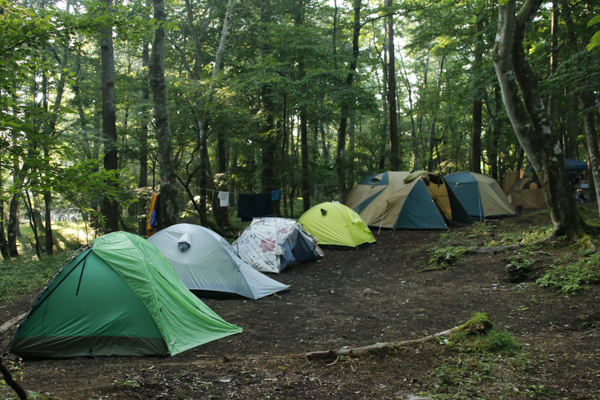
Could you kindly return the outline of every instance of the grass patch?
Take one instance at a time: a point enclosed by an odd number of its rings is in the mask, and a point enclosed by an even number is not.
[[[582,289],[587,284],[595,284],[600,283],[600,253],[593,253],[572,263],[572,257],[566,257],[562,259],[549,270],[543,277],[539,278],[536,282],[539,286],[546,287],[551,287],[556,289],[561,292],[573,294]]]
[[[4,303],[11,302],[25,294],[41,290],[58,269],[64,264],[65,260],[69,257],[69,253],[65,252],[57,256],[53,257],[45,257],[38,261],[37,258],[23,256],[12,260],[5,260],[0,263],[0,302]]]
[[[439,342],[446,345],[446,349],[440,365],[432,370],[429,393],[434,395],[436,399],[498,398],[497,395],[514,395],[516,389],[513,383],[517,377],[523,374],[530,368],[526,355],[522,353],[523,345],[507,331],[495,329],[487,313],[476,313],[473,318],[456,330],[449,338]]]

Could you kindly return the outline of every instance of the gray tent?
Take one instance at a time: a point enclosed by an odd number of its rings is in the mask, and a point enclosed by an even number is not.
[[[253,299],[258,299],[289,288],[289,287],[259,272],[237,256],[231,245],[219,235],[211,230],[197,225],[189,224],[177,224],[159,231],[147,239],[159,249],[171,264],[184,285],[199,297],[216,297],[220,298],[235,297],[245,297]]]

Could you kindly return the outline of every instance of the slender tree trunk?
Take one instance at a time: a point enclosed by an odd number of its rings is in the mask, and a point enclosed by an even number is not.
[[[388,92],[387,90],[389,112],[390,152],[391,150],[390,161],[390,170],[394,171],[398,171],[400,167],[399,158],[398,126],[396,104],[396,82],[395,61],[394,28],[393,15],[389,15],[387,24],[388,36]],[[386,6],[391,8],[393,5],[393,0],[386,0]]]
[[[471,171],[481,174],[481,155],[482,151],[481,142],[482,120],[482,103],[483,91],[481,79],[482,71],[483,41],[482,33],[483,29],[483,19],[477,14],[477,19],[475,33],[475,50],[473,68],[474,90],[473,113],[472,147],[471,164]]]
[[[583,116],[586,135],[586,139],[589,155],[590,167],[596,194],[600,194],[600,154],[595,126],[595,116],[596,104],[595,95],[593,90],[586,90],[581,93],[581,100],[583,108]],[[597,201],[597,206],[600,212],[600,201]]]
[[[495,105],[494,108],[495,114],[493,119],[492,140],[491,139],[492,146],[488,151],[491,162],[490,161],[491,171],[491,175],[493,179],[498,180],[499,176],[498,165],[498,149],[500,137],[502,129],[502,119],[500,115],[502,111],[502,98],[501,92],[499,87],[496,83],[494,86],[494,101]]]
[[[542,0],[525,0],[519,13],[515,17],[516,0],[512,0],[499,7],[499,23],[492,58],[502,92],[503,100],[514,130],[521,144],[537,172],[541,182],[546,201],[549,206],[554,228],[553,235],[566,235],[588,247],[596,249],[584,230],[584,225],[577,212],[565,169],[563,152],[560,146],[560,138],[554,133],[546,111],[540,98],[537,83],[537,78],[531,69],[525,55],[523,44],[525,33],[540,5]]]
[[[116,122],[116,106],[114,68],[114,57],[113,48],[112,27],[101,31],[102,37],[100,41],[102,69],[102,111],[103,131],[105,140],[104,149],[104,168],[107,170],[114,170],[118,169],[117,139]],[[103,207],[103,213],[106,220],[105,228],[106,232],[119,231],[119,210],[117,201],[108,196],[104,198]],[[108,8],[112,7],[112,0],[104,0]],[[108,186],[116,186],[116,182],[108,181]]]
[[[554,76],[558,67],[558,0],[553,0],[552,5],[551,38],[550,65],[550,77]],[[554,95],[553,91],[550,91],[548,101],[548,112],[551,122],[554,121],[554,116],[556,99]]]
[[[55,132],[56,124],[58,117],[58,113],[62,103],[62,98],[66,81],[66,76],[68,72],[65,72],[68,64],[69,46],[65,46],[62,56],[60,65],[61,73],[56,89],[56,94],[52,113],[48,121],[44,127],[44,136],[49,137]],[[48,190],[44,190],[43,194],[45,207],[45,222],[44,226],[45,232],[45,245],[46,253],[51,256],[53,255],[53,234],[51,217],[52,205],[52,193]],[[44,155],[46,159],[50,159],[50,150],[47,144],[44,147]],[[69,12],[70,5],[70,1],[67,1],[66,7],[66,11]]]
[[[338,183],[339,199],[343,203],[347,192],[345,166],[345,152],[346,141],[347,121],[350,115],[350,99],[342,99],[340,116],[341,114],[341,119],[338,131],[337,146],[335,166]],[[349,72],[345,81],[346,90],[350,91],[356,71],[359,53],[359,39],[361,26],[360,21],[361,6],[362,6],[361,0],[354,0],[354,12],[352,58],[349,67]],[[349,92],[346,96],[351,96]]]
[[[149,43],[144,41],[142,53],[142,61],[143,71],[141,79],[142,81],[142,99],[143,103],[142,114],[142,118],[140,132],[140,160],[139,158],[140,172],[138,186],[143,188],[148,186],[148,141],[149,109],[148,105],[150,98],[149,93],[150,91],[148,77],[146,73],[149,66]],[[147,236],[147,200],[143,199],[140,203],[140,207],[138,211],[138,234],[142,236]]]
[[[222,71],[222,61],[224,53],[227,36],[233,10],[234,0],[228,0],[228,4],[226,14],[223,23],[219,45],[213,67],[212,76],[212,80],[207,92],[200,99],[200,103],[199,107],[202,117],[199,134],[201,147],[201,166],[204,167],[200,169],[201,179],[204,183],[202,187],[211,190],[212,205],[213,213],[217,226],[226,230],[230,229],[229,216],[226,208],[220,207],[220,202],[216,193],[216,189],[213,177],[210,171],[210,161],[208,155],[208,149],[209,123],[210,118],[209,113],[203,110],[203,99],[210,101],[216,88],[218,74]],[[219,156],[225,160],[224,149],[223,145],[223,152]],[[226,185],[220,189],[226,189]],[[204,223],[209,224],[208,219]],[[201,52],[198,48],[196,52]]]
[[[302,186],[303,208],[306,212],[310,207],[310,195],[311,197],[309,178],[309,163],[308,130],[307,112],[306,107],[302,107],[300,113],[301,150],[301,158],[302,180]]]
[[[165,73],[166,32],[163,26],[167,19],[164,0],[153,0],[154,17],[158,24],[155,32],[149,64],[149,80],[153,98],[157,141],[159,150],[160,176],[160,217],[159,228],[163,229],[177,223],[178,217],[177,191],[176,178],[173,161],[172,140]]]
[[[38,258],[38,260],[41,260],[42,254],[42,250],[41,245],[38,234],[38,227],[36,222],[36,218],[34,216],[34,207],[32,202],[28,191],[25,191],[26,197],[26,206],[28,213],[28,219],[30,224],[30,228],[31,228],[34,235],[35,247],[36,255]]]
[[[5,218],[4,201],[0,197],[0,253],[5,261],[10,257],[9,254],[9,250],[8,241],[5,234],[5,228],[4,224]],[[0,187],[3,188],[4,183],[0,181]]]

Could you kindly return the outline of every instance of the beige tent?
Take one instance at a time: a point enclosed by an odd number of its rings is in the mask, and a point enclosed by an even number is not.
[[[393,171],[389,171],[371,176],[358,183],[347,196],[345,204],[356,211],[369,226],[397,229],[447,229],[446,221],[451,220],[468,223],[472,222],[460,203],[448,188],[442,176],[424,171],[418,171],[414,173]]]

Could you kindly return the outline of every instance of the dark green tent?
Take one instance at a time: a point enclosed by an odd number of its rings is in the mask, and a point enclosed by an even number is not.
[[[242,331],[239,327],[226,322],[213,312],[184,286],[167,260],[155,246],[143,238],[124,232],[115,232],[96,239],[92,246],[80,254],[61,270],[39,296],[17,331],[9,346],[8,351],[26,357],[63,358],[82,356],[120,356],[173,355],[199,345]]]

